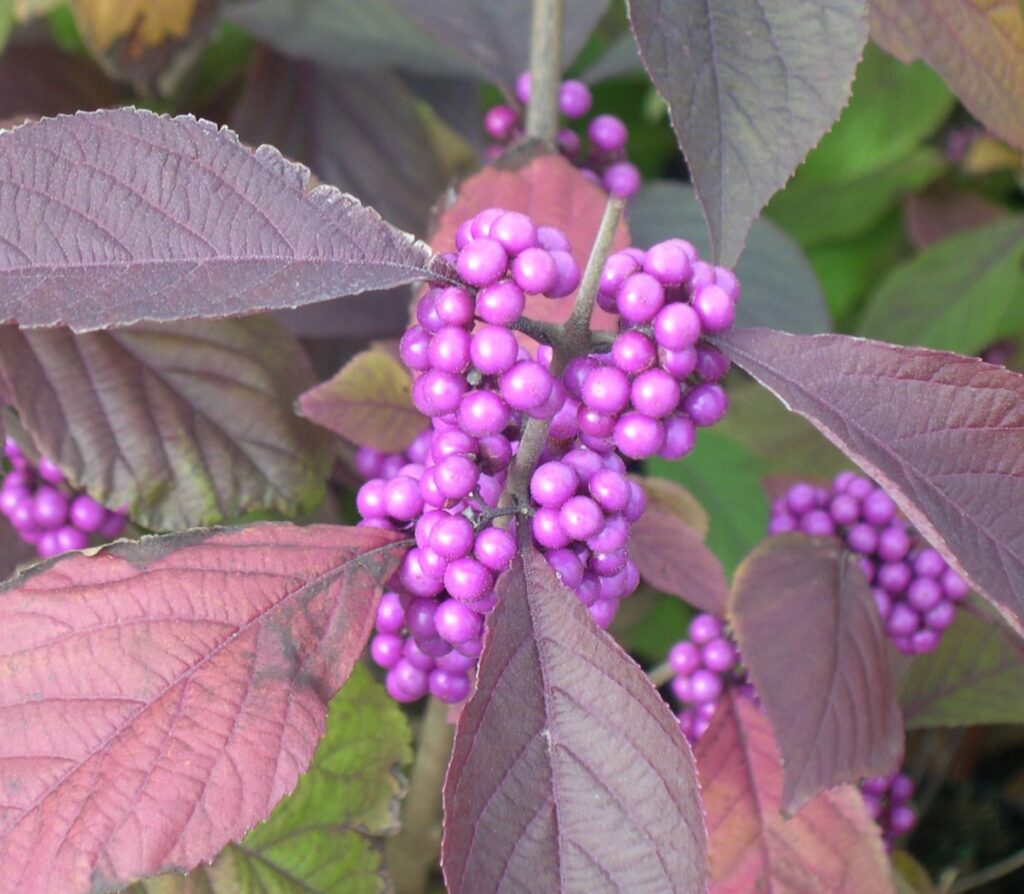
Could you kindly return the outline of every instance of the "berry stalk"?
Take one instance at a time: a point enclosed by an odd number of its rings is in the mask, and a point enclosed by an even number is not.
[[[528,136],[553,144],[558,131],[559,116],[558,92],[561,76],[561,53],[564,24],[564,0],[534,0],[530,48],[530,73],[532,89],[526,117],[526,128]]]
[[[608,200],[585,270],[572,314],[563,329],[551,333],[553,353],[551,369],[556,376],[561,376],[569,362],[590,352],[592,336],[590,322],[603,269],[610,253],[625,206],[625,200],[613,196]],[[530,417],[525,423],[519,447],[510,469],[506,497],[510,496],[520,506],[528,506],[530,499],[530,481],[547,442],[552,420]],[[520,527],[520,536],[529,540],[526,525]]]

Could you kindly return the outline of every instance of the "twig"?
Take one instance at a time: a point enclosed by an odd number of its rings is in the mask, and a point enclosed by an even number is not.
[[[528,136],[550,143],[554,143],[558,130],[558,97],[561,75],[561,55],[564,19],[564,0],[533,0],[533,8],[530,53],[530,74],[531,84],[530,99],[527,110],[526,131]]]
[[[651,669],[648,673],[648,677],[650,681],[655,687],[659,688],[669,682],[675,675],[675,671],[668,662],[664,662]]]
[[[1003,877],[1019,869],[1024,868],[1024,848],[1011,855],[981,870],[962,877],[949,890],[950,894],[964,894],[983,885]]]
[[[389,868],[394,881],[396,894],[426,894],[431,871],[437,866],[441,835],[441,792],[453,742],[454,728],[448,722],[448,706],[432,697],[428,702],[420,730],[418,748],[411,775],[409,792],[402,805],[400,831],[387,845]]]

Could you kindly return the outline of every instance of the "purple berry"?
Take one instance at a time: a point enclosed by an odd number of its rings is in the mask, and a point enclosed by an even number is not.
[[[651,417],[661,418],[670,414],[679,404],[681,397],[679,384],[672,376],[660,369],[653,369],[642,373],[634,379],[630,392],[630,399],[634,409]]]
[[[701,650],[692,642],[685,640],[674,645],[668,655],[669,664],[677,674],[688,676],[702,666]]]
[[[36,524],[42,529],[55,529],[61,527],[68,519],[69,502],[65,494],[53,487],[44,485],[38,488],[33,498],[33,517]]]
[[[635,375],[652,368],[657,360],[657,346],[653,340],[646,335],[638,331],[633,330],[624,332],[618,335],[613,342],[611,354],[615,366],[626,374]],[[658,314],[655,323],[655,331],[657,334],[657,321],[668,308]]]
[[[445,570],[444,585],[450,595],[454,599],[471,604],[485,597],[493,587],[494,581],[492,573],[482,564],[473,558],[465,557],[450,562]]]
[[[473,555],[481,564],[491,571],[500,573],[506,570],[517,551],[514,535],[509,531],[500,528],[492,527],[481,531],[477,536],[474,544]]]
[[[593,98],[590,90],[587,85],[577,80],[568,80],[562,83],[559,93],[559,106],[563,115],[570,119],[578,119],[584,117],[591,109]]]
[[[584,496],[575,496],[567,500],[561,507],[559,511],[560,524],[566,535],[575,540],[585,540],[598,532],[605,523],[605,517],[600,507],[592,498]]]
[[[696,345],[701,333],[701,321],[696,311],[687,303],[672,303],[662,308],[653,320],[654,335],[659,345],[674,351],[678,351]]]
[[[660,421],[640,412],[628,412],[619,419],[614,432],[615,445],[621,453],[633,459],[643,459],[651,457],[661,449],[665,440],[665,428]]]
[[[576,493],[579,482],[578,476],[571,466],[558,460],[541,464],[533,473],[530,484],[531,497],[540,507],[559,508]]]
[[[511,107],[506,105],[497,105],[488,110],[484,118],[484,126],[487,133],[494,140],[500,142],[506,142],[514,135],[519,125],[519,113]]]
[[[654,319],[665,303],[664,286],[656,279],[648,273],[635,273],[628,277],[619,289],[616,298],[616,306],[622,318],[632,323],[646,323]]]
[[[455,599],[447,599],[438,604],[434,617],[434,622],[439,636],[451,644],[458,644],[473,639],[479,638],[483,629],[483,617],[468,606]]]
[[[495,325],[486,325],[477,330],[472,337],[470,351],[473,364],[480,372],[489,375],[501,374],[508,371],[516,363],[519,351],[519,345],[512,331],[504,327]]]
[[[448,457],[433,468],[433,475],[438,491],[448,499],[457,500],[462,499],[470,493],[476,485],[479,477],[479,471],[475,464],[465,456],[453,455]]]
[[[689,637],[696,644],[702,646],[723,635],[723,626],[721,620],[713,615],[706,613],[701,613],[694,617],[689,627]]]
[[[696,444],[696,426],[688,415],[677,412],[664,421],[665,440],[660,452],[660,455],[667,459],[679,459],[688,454],[693,450]]]
[[[476,300],[476,312],[484,322],[506,327],[520,318],[525,308],[525,296],[522,289],[512,280],[504,280],[479,290]]]
[[[700,320],[704,330],[710,332],[721,332],[732,327],[735,321],[736,312],[734,303],[727,293],[719,286],[712,284],[703,287],[693,295],[693,306]]]
[[[456,267],[460,275],[465,282],[478,287],[490,285],[498,281],[505,273],[508,267],[508,255],[502,245],[496,240],[486,237],[481,237],[468,244],[459,252]]]
[[[690,256],[676,240],[668,240],[654,245],[645,253],[644,271],[652,275],[665,285],[678,285],[685,282],[691,276]]]
[[[548,293],[558,282],[559,274],[558,266],[550,253],[542,248],[528,248],[516,257],[512,264],[513,276],[517,284],[528,294]]]
[[[430,672],[428,684],[430,693],[441,702],[448,704],[457,704],[467,699],[472,689],[472,684],[468,676],[464,673],[455,672],[440,668],[436,669]]]
[[[468,393],[463,397],[458,409],[458,421],[461,428],[469,434],[477,438],[500,433],[510,422],[510,410],[508,404],[500,397],[492,391],[484,390],[476,390]]]
[[[614,366],[600,366],[588,372],[581,387],[581,396],[586,406],[602,414],[614,414],[623,410],[629,401],[630,385],[627,375]]]
[[[714,383],[705,383],[696,386],[688,392],[683,401],[683,408],[698,427],[708,427],[720,422],[727,412],[729,404],[728,395],[721,385]]]
[[[518,363],[501,378],[501,393],[506,402],[515,409],[529,412],[544,404],[550,395],[554,384],[554,379],[549,371],[534,361],[526,360]]]
[[[642,186],[642,177],[638,168],[632,163],[628,161],[621,161],[608,166],[602,175],[602,184],[609,194],[619,198],[628,199],[637,193]]]
[[[602,114],[592,119],[588,127],[588,135],[592,144],[599,150],[609,154],[618,153],[624,149],[628,140],[628,130],[623,121],[614,115]]]

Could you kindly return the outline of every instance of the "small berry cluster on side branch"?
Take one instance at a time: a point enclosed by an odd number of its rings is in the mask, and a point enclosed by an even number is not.
[[[696,744],[706,731],[722,697],[729,688],[741,686],[753,693],[740,667],[740,657],[736,645],[728,635],[720,618],[708,613],[701,613],[694,617],[689,627],[688,637],[673,646],[668,655],[668,663],[675,675],[670,682],[671,691],[681,705],[678,715],[681,730],[692,745]]]
[[[41,457],[38,466],[33,465],[12,438],[6,438],[5,455],[12,467],[0,487],[0,510],[10,521],[22,539],[36,547],[40,556],[46,558],[87,547],[94,537],[101,541],[118,538],[123,532],[126,524],[126,513],[108,509],[83,492],[72,491],[59,467],[47,457]]]
[[[774,535],[796,530],[812,536],[837,536],[860,558],[860,565],[869,582],[887,634],[898,649],[908,655],[922,654],[938,648],[944,631],[954,622],[956,606],[969,595],[969,587],[962,577],[899,516],[894,502],[883,489],[867,479],[850,472],[838,474],[830,490],[799,482],[773,505],[769,532]]]
[[[413,374],[412,400],[431,425],[401,456],[359,451],[355,463],[367,480],[356,497],[362,525],[404,531],[415,539],[381,604],[370,654],[387,673],[387,688],[396,700],[413,701],[429,693],[448,703],[462,702],[470,692],[486,620],[496,604],[495,582],[517,551],[516,535],[528,537],[601,628],[610,625],[622,600],[637,590],[640,575],[629,555],[629,530],[644,512],[644,490],[626,476],[626,460],[660,455],[677,459],[693,449],[697,428],[720,421],[729,403],[718,380],[729,370],[724,357],[700,338],[703,332],[719,332],[731,325],[740,288],[730,271],[705,265],[688,242],[673,239],[644,252],[632,248],[608,257],[595,300],[620,316],[619,333],[587,333],[584,346],[568,357],[544,343],[532,351],[521,343],[519,330],[557,341],[552,326],[524,318],[527,294],[559,300],[576,291],[582,277],[565,233],[504,209],[488,209],[462,224],[456,236],[457,253],[447,257],[460,282],[434,285],[417,302],[416,321],[400,340],[400,357]],[[523,483],[523,493],[509,494],[509,476],[528,430],[544,434]]]
[[[910,777],[899,771],[888,776],[877,777],[865,780],[861,785],[861,791],[869,813],[879,826],[887,849],[891,851],[895,840],[910,833],[916,825],[917,815],[914,809],[909,803],[914,793],[914,785]]]
[[[559,132],[557,142],[562,154],[611,195],[627,199],[641,189],[642,179],[639,170],[628,160],[626,152],[629,134],[626,124],[616,116],[602,113],[591,119],[587,128],[587,141],[590,151],[585,153],[583,141],[573,128],[565,127]],[[517,81],[515,95],[519,105],[500,105],[492,107],[484,116],[485,131],[494,142],[487,150],[487,159],[492,162],[523,135],[524,110],[530,99],[530,74],[524,72]],[[579,80],[567,80],[561,84],[559,94],[559,109],[567,120],[579,120],[585,118],[592,108],[593,98],[588,86]]]

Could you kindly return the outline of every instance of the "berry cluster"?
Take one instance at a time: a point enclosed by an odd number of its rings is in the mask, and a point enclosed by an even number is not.
[[[528,525],[535,545],[601,627],[609,626],[622,600],[637,589],[640,574],[628,554],[629,526],[641,517],[646,501],[642,488],[627,477],[624,458],[681,457],[693,447],[697,427],[719,421],[728,404],[718,380],[729,368],[723,356],[700,340],[702,331],[720,331],[732,323],[739,284],[728,271],[703,264],[690,244],[676,239],[643,252],[633,249],[609,257],[597,300],[622,316],[620,332],[593,353],[574,359],[555,373],[552,348],[542,344],[533,355],[520,342],[514,327],[537,325],[522,318],[528,293],[561,298],[576,290],[581,277],[566,235],[557,228],[536,225],[527,215],[489,208],[461,225],[449,263],[462,282],[431,286],[417,303],[416,320],[400,341],[400,356],[414,375],[413,402],[431,425],[401,456],[360,450],[356,469],[369,478],[356,496],[362,525],[406,531],[415,539],[381,604],[370,654],[387,672],[387,687],[396,700],[413,701],[428,693],[451,704],[467,698],[486,620],[496,603],[495,582],[516,553],[516,526]],[[545,442],[529,484],[529,506],[515,505],[503,493],[526,424],[548,425]]]
[[[909,802],[914,793],[914,782],[905,774],[897,772],[887,776],[876,777],[864,781],[861,785],[862,794],[869,813],[881,828],[884,841],[888,850],[892,849],[894,840],[910,833],[916,824],[918,816]]]
[[[712,614],[702,613],[694,617],[689,627],[687,638],[673,646],[668,655],[669,665],[675,673],[670,685],[671,691],[683,706],[678,715],[681,731],[693,746],[706,731],[722,696],[729,687],[745,685],[740,667],[740,658],[737,648],[728,636],[721,620]]]
[[[563,415],[576,408],[578,434],[585,445],[604,451],[614,448],[631,459],[645,459],[657,454],[669,459],[680,459],[694,448],[697,428],[714,425],[723,418],[728,408],[728,396],[719,382],[728,372],[731,364],[721,352],[701,339],[704,333],[724,332],[734,324],[740,284],[731,271],[702,262],[691,244],[678,238],[657,244],[645,252],[632,248],[610,255],[603,270],[597,300],[599,307],[620,317],[619,330],[607,353],[594,353],[569,362],[564,378],[568,398]],[[560,428],[557,416],[552,429]]]
[[[927,545],[898,514],[895,504],[885,491],[869,480],[847,471],[837,475],[831,490],[800,482],[773,504],[769,532],[773,535],[796,530],[813,536],[839,536],[848,548],[859,555],[861,568],[871,585],[875,601],[890,639],[899,650],[909,655],[925,653],[938,648],[943,632],[953,623],[956,605],[968,596],[969,586],[946,562],[938,552]]]
[[[559,132],[557,142],[561,153],[581,168],[585,175],[614,196],[628,198],[637,192],[642,184],[640,172],[625,156],[629,133],[626,125],[618,116],[603,114],[592,118],[587,128],[589,153],[585,155],[582,138],[568,126]],[[524,72],[517,81],[515,94],[520,106],[500,105],[491,108],[485,115],[484,124],[486,132],[495,142],[487,149],[487,160],[494,160],[522,135],[523,111],[530,99],[530,74]],[[591,110],[593,99],[589,86],[577,80],[567,80],[561,84],[559,94],[559,110],[567,120],[583,119]]]
[[[92,534],[103,540],[118,538],[126,525],[126,513],[107,509],[85,493],[72,491],[59,467],[47,457],[41,457],[38,467],[33,466],[13,439],[7,437],[4,454],[13,468],[5,477],[0,488],[0,511],[8,518],[23,540],[35,546],[40,556],[46,558],[68,551],[88,547]]]

